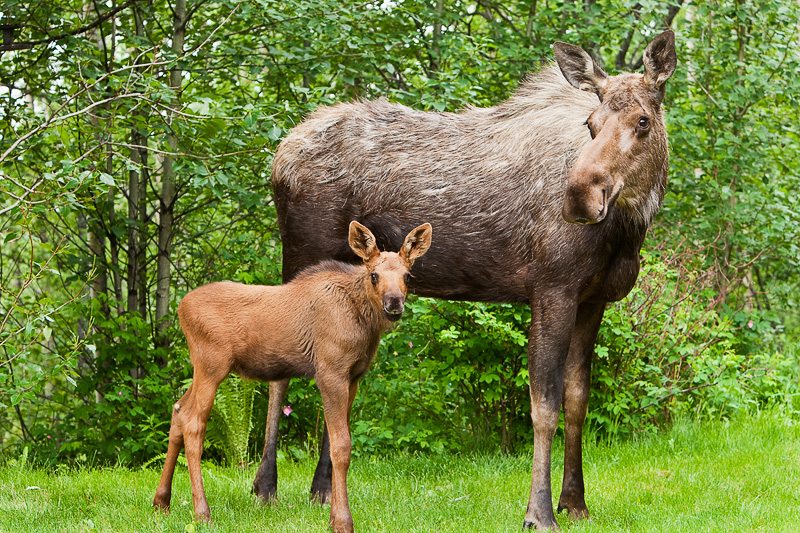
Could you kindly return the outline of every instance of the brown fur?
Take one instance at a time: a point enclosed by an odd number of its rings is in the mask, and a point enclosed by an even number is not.
[[[407,236],[399,253],[379,251],[373,235],[362,225],[352,221],[348,239],[351,248],[364,262],[359,266],[327,260],[302,272],[291,282],[280,286],[251,286],[230,282],[211,283],[188,293],[178,307],[179,322],[186,338],[194,371],[191,387],[174,406],[166,461],[153,504],[162,509],[169,509],[172,477],[181,446],[185,447],[192,488],[194,511],[197,518],[208,521],[210,515],[200,472],[200,460],[206,423],[219,383],[231,372],[253,379],[278,380],[298,376],[314,377],[322,394],[326,423],[330,433],[333,480],[331,523],[335,531],[352,531],[353,526],[346,492],[346,477],[350,459],[349,413],[359,380],[367,370],[376,352],[380,337],[402,313],[406,292],[406,277],[414,261],[426,251],[430,243],[431,227],[425,223]]]
[[[349,221],[356,218],[371,229],[382,247],[396,247],[407,229],[425,219],[437,226],[437,243],[415,267],[411,290],[422,295],[451,299],[530,303],[532,315],[529,343],[529,368],[535,452],[532,483],[525,526],[557,528],[551,503],[550,449],[561,406],[566,414],[564,483],[558,507],[577,517],[588,516],[583,490],[580,442],[589,389],[589,369],[594,343],[606,303],[624,297],[635,284],[639,269],[639,252],[648,227],[660,206],[667,182],[668,145],[661,107],[666,82],[676,65],[673,33],[668,31],[655,38],[645,50],[645,72],[608,77],[581,48],[563,43],[553,45],[557,64],[527,79],[510,99],[490,109],[470,108],[458,113],[421,112],[383,101],[348,103],[318,109],[283,141],[274,158],[273,184],[284,248],[283,279],[290,279],[306,266],[326,257],[353,261],[352,252],[338,245]],[[274,495],[277,481],[271,432],[253,490],[262,497]],[[322,454],[311,492],[323,501],[328,491],[326,455]],[[280,401],[285,382],[270,393],[270,404]]]

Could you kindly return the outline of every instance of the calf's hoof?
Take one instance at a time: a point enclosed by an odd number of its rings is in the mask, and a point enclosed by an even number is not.
[[[168,513],[170,509],[171,493],[167,492],[168,493],[157,492],[152,502],[154,509],[162,511]]]
[[[354,533],[354,529],[352,517],[348,517],[335,519],[332,517],[330,521],[330,525],[334,533]]]
[[[194,517],[195,521],[205,523],[211,523],[211,515],[210,510],[207,505],[203,506],[197,507],[194,513]]]

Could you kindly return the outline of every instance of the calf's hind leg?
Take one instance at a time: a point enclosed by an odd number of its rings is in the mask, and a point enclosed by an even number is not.
[[[159,484],[153,502],[154,507],[165,511],[169,510],[171,498],[171,489],[173,476],[176,465],[177,459],[184,443],[183,436],[183,430],[181,424],[181,417],[179,416],[180,406],[184,404],[189,397],[192,389],[190,387],[180,400],[174,404],[171,420],[167,453]]]
[[[207,421],[211,411],[216,392],[221,381],[227,374],[227,370],[223,373],[215,375],[195,368],[192,389],[192,394],[187,405],[188,409],[183,427],[184,439],[184,446],[191,484],[195,519],[203,521],[210,521],[210,510],[206,499],[201,472],[201,460]]]
[[[156,507],[163,508],[169,504],[172,477],[179,452],[181,439],[184,448],[191,482],[194,514],[196,519],[204,521],[210,520],[210,510],[205,496],[201,472],[201,459],[206,426],[218,386],[227,374],[229,369],[216,369],[211,373],[195,365],[193,381],[188,391],[174,407],[169,446],[164,471],[153,502]]]

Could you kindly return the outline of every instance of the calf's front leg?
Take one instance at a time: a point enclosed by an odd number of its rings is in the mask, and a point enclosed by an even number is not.
[[[330,457],[332,465],[332,479],[330,525],[335,533],[353,533],[353,522],[347,492],[347,473],[349,468],[351,451],[351,439],[349,427],[349,416],[350,398],[354,397],[357,387],[357,383],[350,383],[347,378],[330,376],[323,377],[318,374],[316,379],[322,395],[326,423],[330,440]]]

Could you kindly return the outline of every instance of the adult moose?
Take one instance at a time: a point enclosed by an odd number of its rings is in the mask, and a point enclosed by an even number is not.
[[[667,80],[677,67],[673,32],[667,31],[654,38],[643,54],[644,74],[607,75],[582,48],[564,43],[554,44],[556,64],[528,78],[510,99],[492,108],[470,108],[458,113],[421,112],[384,101],[348,103],[320,108],[292,131],[275,154],[272,179],[284,248],[283,277],[287,281],[306,266],[325,258],[356,260],[340,243],[350,220],[356,219],[372,230],[382,249],[395,249],[409,228],[428,220],[437,228],[437,242],[415,266],[411,290],[417,294],[447,299],[530,303],[532,315],[528,352],[534,448],[531,491],[524,526],[557,529],[551,495],[551,445],[562,405],[565,413],[565,453],[563,486],[557,507],[575,518],[588,518],[582,470],[581,433],[587,409],[593,348],[606,303],[623,298],[632,289],[639,272],[639,251],[648,228],[661,203],[667,182],[668,145],[661,107]],[[274,455],[279,406],[288,382],[272,383],[264,459],[255,480],[254,491],[265,500],[275,496],[277,480]],[[312,496],[325,501],[329,493],[330,462],[325,445],[312,486]]]

